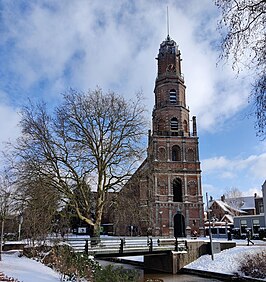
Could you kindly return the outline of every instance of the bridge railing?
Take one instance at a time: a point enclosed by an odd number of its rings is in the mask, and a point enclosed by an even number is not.
[[[110,238],[69,238],[65,239],[65,243],[69,244],[76,252],[84,252],[92,255],[113,254],[136,253],[142,253],[162,251],[168,251],[187,252],[187,244],[186,240],[180,239],[171,238],[167,239],[158,239],[150,237],[146,238],[116,238],[112,237]]]

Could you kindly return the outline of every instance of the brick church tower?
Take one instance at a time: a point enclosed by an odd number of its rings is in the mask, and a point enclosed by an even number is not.
[[[165,41],[161,43],[158,56],[158,69],[154,92],[155,94],[155,105],[152,118],[153,128],[149,140],[147,161],[153,166],[153,173],[155,185],[154,190],[156,196],[155,209],[159,217],[156,221],[161,221],[162,234],[167,233],[172,234],[175,222],[174,217],[178,212],[184,220],[185,230],[176,230],[177,234],[196,229],[198,233],[203,226],[203,201],[201,185],[201,174],[199,158],[197,130],[196,123],[196,117],[192,117],[192,135],[190,132],[190,127],[189,110],[186,104],[186,97],[184,79],[181,70],[181,54],[175,41],[168,35]]]
[[[203,201],[201,183],[201,173],[199,157],[196,117],[192,116],[192,133],[190,129],[190,123],[189,110],[186,104],[186,88],[181,70],[181,54],[175,41],[168,36],[160,45],[159,53],[157,58],[158,64],[158,71],[154,89],[155,97],[155,104],[152,116],[152,131],[149,131],[149,136],[147,154],[147,158],[128,182],[122,190],[121,194],[126,201],[135,199],[139,216],[135,215],[131,220],[128,212],[127,218],[128,222],[124,222],[124,225],[135,225],[143,236],[146,232],[150,232],[154,235],[173,236],[182,237],[191,234],[195,230],[199,233],[203,234],[204,228],[204,220]],[[120,221],[120,234],[122,233]],[[131,206],[128,201],[127,207]]]

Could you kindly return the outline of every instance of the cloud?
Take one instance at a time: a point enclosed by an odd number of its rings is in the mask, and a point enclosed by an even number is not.
[[[3,143],[8,141],[13,142],[19,136],[20,132],[18,125],[19,121],[19,116],[17,112],[17,109],[7,106],[3,104],[0,104],[0,133],[1,131],[0,140],[0,150],[3,145]]]
[[[6,1],[3,6],[3,19],[2,24],[4,28],[3,37],[10,59],[6,60],[6,68],[23,88],[25,93],[32,95],[45,95],[45,99],[50,99],[71,87],[86,90],[98,85],[105,89],[111,89],[122,93],[128,96],[133,96],[137,90],[142,89],[148,101],[148,106],[151,113],[154,101],[153,87],[156,76],[156,57],[160,43],[166,36],[166,6],[158,1],[141,1],[137,3],[128,1],[100,1],[96,2],[80,0],[63,2],[57,1],[38,1],[31,2],[20,1],[25,5],[17,5],[15,1]],[[218,54],[213,44],[219,36],[216,29],[217,12],[214,5],[205,0],[199,3],[192,0],[182,4],[177,1],[169,1],[170,27],[170,33],[180,46],[183,62],[183,70],[187,87],[187,101],[193,115],[197,115],[199,127],[204,130],[212,130],[245,106],[245,99],[248,93],[246,85],[233,79],[231,70],[228,66],[216,68]]]
[[[258,178],[262,179],[266,177],[266,153],[262,153],[258,155],[251,155],[245,158],[241,158],[229,159],[223,156],[206,159],[202,160],[202,167],[203,173],[209,175],[214,174],[222,178],[236,178],[240,171],[244,174],[246,173],[249,177],[254,178]]]
[[[258,197],[261,197],[262,196],[262,192],[261,188],[255,187],[251,187],[253,188],[249,188],[248,190],[243,192],[243,196],[249,196],[257,194]]]

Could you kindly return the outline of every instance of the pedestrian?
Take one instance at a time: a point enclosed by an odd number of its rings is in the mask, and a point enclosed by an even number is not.
[[[196,230],[195,229],[192,233],[192,237],[196,239],[198,234]]]
[[[248,229],[247,232],[247,245],[248,247],[250,242],[252,245],[254,245],[254,242],[251,241],[251,233]]]

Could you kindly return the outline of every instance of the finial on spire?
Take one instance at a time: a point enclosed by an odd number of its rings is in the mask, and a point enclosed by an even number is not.
[[[170,40],[169,29],[169,18],[168,9],[168,5],[167,8],[167,39]]]

